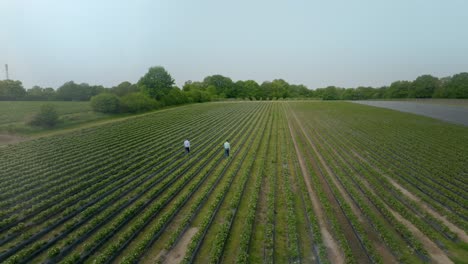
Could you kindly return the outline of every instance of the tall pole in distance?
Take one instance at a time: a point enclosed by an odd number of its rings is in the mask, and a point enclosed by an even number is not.
[[[8,68],[8,64],[5,64],[6,76],[6,80],[9,80]]]

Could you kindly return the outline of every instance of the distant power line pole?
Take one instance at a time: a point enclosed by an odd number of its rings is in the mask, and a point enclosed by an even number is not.
[[[9,80],[8,65],[9,64],[5,64],[6,76],[6,80]]]

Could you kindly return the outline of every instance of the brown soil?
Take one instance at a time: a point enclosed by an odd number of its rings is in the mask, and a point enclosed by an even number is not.
[[[291,123],[290,119],[288,119],[288,124],[290,132],[294,145],[298,159],[299,163],[306,185],[312,205],[314,211],[317,216],[317,218],[325,247],[327,248],[328,257],[331,263],[344,263],[344,253],[340,248],[338,244],[333,238],[330,231],[328,230],[325,218],[324,213],[321,207],[318,199],[314,193],[310,179],[311,177],[307,168],[303,157],[300,152],[298,145],[294,136],[294,132]]]
[[[21,136],[6,134],[0,134],[0,146],[5,145],[5,146],[9,144],[13,144],[19,142],[24,141],[28,138],[21,137]]]
[[[359,263],[368,263],[369,259],[360,245],[360,242],[358,238],[355,234],[351,225],[345,215],[341,210],[340,206],[332,190],[327,181],[320,170],[319,171],[318,165],[313,163],[314,170],[319,177],[319,180],[324,188],[324,192],[328,200],[332,206],[336,215],[337,220],[340,224],[344,235],[353,254],[356,258]],[[320,163],[326,170],[328,175],[334,175],[317,149],[315,145],[312,141],[310,137],[306,132],[303,126],[296,117],[294,113],[292,114],[296,120],[306,139],[318,158]]]
[[[404,218],[396,212],[391,209],[387,207],[387,208],[395,217],[399,221],[408,228],[411,233],[422,243],[424,247],[428,252],[429,255],[434,263],[440,263],[442,264],[453,263],[443,251],[432,241],[426,236],[409,221]]]
[[[370,241],[372,241],[376,251],[378,252],[380,256],[384,259],[386,263],[397,263],[397,260],[392,254],[385,244],[380,240],[375,232],[376,232],[357,206],[354,203],[342,186],[335,177],[331,177],[334,184],[338,189],[345,200],[350,207],[353,212],[357,217],[359,221],[364,228],[367,235]],[[330,175],[334,175],[330,168],[324,163],[326,169]],[[337,157],[341,158],[334,148],[332,151]]]
[[[161,259],[163,259],[162,263],[172,264],[176,264],[181,262],[183,259],[185,255],[188,246],[193,236],[198,232],[198,228],[193,227],[187,230],[173,249],[168,252],[164,250],[159,255],[156,259],[156,260]],[[153,263],[156,261],[152,260],[148,260],[148,263]]]
[[[423,201],[392,179],[392,178],[385,174],[377,168],[373,167],[377,172],[383,176],[397,189],[404,195],[411,200],[419,204],[421,208],[434,217],[446,225],[450,230],[456,234],[461,241],[468,243],[468,236],[465,231],[452,223],[444,216],[443,216],[434,210]],[[361,160],[372,166],[367,160],[357,153],[353,151],[353,154]]]
[[[422,243],[424,247],[428,252],[434,263],[453,263],[441,249],[418,229],[409,221],[404,218],[399,214],[391,209],[390,207],[386,206],[387,209],[393,214],[395,218],[408,228],[411,233]],[[362,157],[357,153],[353,151],[354,155],[361,159],[362,161],[367,163],[371,165],[367,160]],[[379,169],[374,167],[374,169],[382,175],[389,179],[389,177],[384,175]],[[372,188],[365,182],[366,185],[373,194],[376,195]]]

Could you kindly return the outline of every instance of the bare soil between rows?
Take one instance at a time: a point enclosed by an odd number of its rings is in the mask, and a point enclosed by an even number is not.
[[[168,251],[165,250],[160,253],[156,259],[157,260],[164,258],[163,259],[162,263],[169,264],[176,264],[181,263],[185,255],[189,244],[193,236],[198,232],[198,228],[194,227],[192,227],[186,231],[178,242],[172,250]],[[153,263],[156,261],[155,260],[148,260],[148,263]]]
[[[331,263],[344,263],[344,254],[340,248],[338,244],[332,236],[330,231],[328,230],[324,213],[321,207],[318,199],[314,193],[310,179],[310,174],[305,164],[304,158],[301,154],[296,140],[294,131],[289,118],[288,120],[288,125],[290,132],[294,145],[298,159],[299,163],[306,185],[313,208],[317,218],[322,236],[323,242],[327,250],[327,254],[329,259]]]

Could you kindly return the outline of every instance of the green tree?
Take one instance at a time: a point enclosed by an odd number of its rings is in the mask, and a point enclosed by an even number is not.
[[[33,86],[32,88],[27,90],[25,99],[28,100],[54,100],[56,94],[54,89],[52,88],[42,88],[39,86]]]
[[[118,96],[122,96],[139,91],[138,86],[127,81],[125,81],[116,86],[111,88],[111,92],[117,95]]]
[[[77,84],[72,81],[67,82],[57,89],[57,99],[67,101],[88,101],[93,96],[102,92],[106,89],[101,86],[91,86],[86,83]]]
[[[164,68],[160,66],[151,67],[148,71],[138,82],[138,86],[140,90],[148,95],[152,98],[158,100],[162,99],[166,95],[170,92],[171,89],[174,84],[174,80],[168,72]]]
[[[132,113],[143,112],[152,110],[156,109],[160,107],[160,103],[154,99],[149,97],[148,95],[140,92],[136,93],[133,93],[126,95],[121,98],[121,107],[123,111],[124,112],[128,112]]]
[[[107,93],[103,93],[96,95],[91,98],[91,105],[92,109],[96,112],[107,113],[118,113],[120,110],[120,99],[115,94]]]
[[[0,80],[0,100],[17,100],[21,99],[26,95],[26,91],[23,87],[21,82],[20,81],[8,80]]]
[[[385,93],[385,97],[388,98],[408,98],[409,94],[409,90],[411,89],[412,83],[409,81],[397,81],[393,83],[386,89]]]
[[[39,112],[35,115],[29,123],[31,125],[45,127],[53,127],[57,124],[58,120],[58,113],[54,105],[49,104],[45,104],[40,107],[40,108]]]
[[[227,77],[220,75],[211,75],[213,76],[208,76],[204,78],[203,82],[206,87],[208,87],[213,86],[215,89],[217,97],[222,98],[235,98],[234,85],[233,81],[228,77]]]
[[[338,88],[334,86],[329,86],[323,90],[322,99],[325,100],[339,100],[340,96],[340,92]]]
[[[311,90],[309,90],[306,86],[302,85],[290,85],[289,88],[290,97],[293,98],[299,98],[310,97],[311,95]]]
[[[464,72],[462,73],[456,74],[452,76],[445,86],[446,86],[447,93],[449,98],[468,98],[468,72]]]
[[[418,77],[415,81],[413,81],[409,90],[408,95],[409,98],[430,98],[433,96],[434,92],[439,86],[439,79],[430,75],[423,75]]]
[[[289,86],[290,86],[287,82],[282,79],[276,79],[271,82],[270,90],[271,89],[270,97],[273,98],[279,99],[280,98],[285,98],[289,97]]]
[[[162,101],[165,106],[176,105],[187,103],[189,101],[185,93],[182,92],[179,88],[175,87],[173,87],[169,92],[169,93],[162,98]]]

